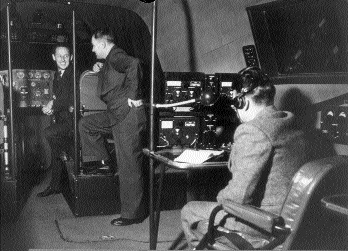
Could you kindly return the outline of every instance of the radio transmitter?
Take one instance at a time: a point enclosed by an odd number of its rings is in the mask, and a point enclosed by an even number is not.
[[[165,117],[159,118],[159,137],[157,147],[160,148],[169,148],[174,146],[178,146],[187,147],[193,148],[197,146],[200,132],[200,118],[192,116],[174,116],[172,117]]]

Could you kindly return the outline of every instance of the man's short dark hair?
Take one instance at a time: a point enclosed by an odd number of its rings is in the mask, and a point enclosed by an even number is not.
[[[52,53],[53,54],[57,53],[56,52],[56,49],[60,47],[63,47],[68,49],[70,55],[72,54],[71,45],[68,43],[57,43],[53,46]]]
[[[93,33],[93,37],[96,39],[104,38],[110,43],[114,43],[114,37],[113,33],[111,29],[107,27],[102,27],[104,28],[97,28]]]
[[[274,99],[276,92],[276,90],[274,86],[271,82],[267,75],[262,72],[260,68],[256,67],[248,67],[240,71],[240,73],[242,80],[242,93],[244,90],[245,94],[251,95],[252,100],[259,105],[261,104],[270,105],[274,103]]]

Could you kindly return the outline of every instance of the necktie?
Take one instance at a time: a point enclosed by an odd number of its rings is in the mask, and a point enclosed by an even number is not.
[[[62,71],[58,70],[57,75],[57,80],[60,80],[62,76]]]

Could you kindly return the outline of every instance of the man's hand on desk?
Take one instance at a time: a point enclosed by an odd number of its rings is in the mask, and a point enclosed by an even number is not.
[[[226,151],[227,152],[231,152],[231,150],[233,146],[234,145],[230,142],[227,144],[223,143],[219,149],[222,150]]]
[[[42,112],[47,115],[52,115],[53,113],[53,108],[52,110],[53,104],[53,100],[52,100],[48,102],[48,104],[42,107]]]

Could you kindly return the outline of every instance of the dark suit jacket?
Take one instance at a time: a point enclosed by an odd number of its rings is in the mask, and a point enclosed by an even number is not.
[[[62,77],[60,77],[58,72],[55,73],[55,77],[53,83],[53,92],[55,99],[53,103],[53,107],[55,119],[57,124],[66,124],[72,127],[73,125],[73,113],[69,112],[69,107],[74,105],[74,89],[73,78],[74,80],[73,71],[73,67],[71,63],[68,68],[64,72]]]
[[[97,95],[106,103],[109,117],[112,124],[116,124],[122,121],[130,111],[127,100],[129,98],[135,100],[144,98],[141,88],[143,78],[141,64],[139,59],[129,56],[121,49],[114,46],[107,56],[103,67],[99,73],[98,78],[99,76],[97,91]]]
[[[229,183],[224,189],[219,192],[217,199],[220,204],[227,204],[232,201],[243,204],[249,204],[263,208],[276,214],[280,213],[282,205],[286,197],[290,183],[294,175],[303,164],[307,161],[306,152],[306,143],[302,132],[292,129],[294,120],[293,114],[289,112],[277,111],[274,106],[269,106],[259,113],[255,119],[246,123],[240,125],[236,130],[234,137],[234,144],[231,151],[229,162],[229,168],[233,176]],[[227,228],[238,230],[244,228],[242,224],[234,223]]]

